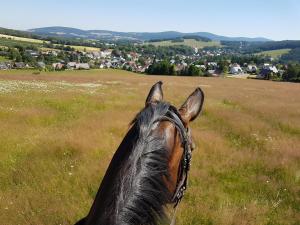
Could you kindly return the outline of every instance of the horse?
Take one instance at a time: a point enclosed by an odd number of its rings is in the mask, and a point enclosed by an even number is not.
[[[171,104],[163,101],[162,81],[160,81],[153,85],[146,99],[145,107],[137,114],[130,124],[128,132],[115,153],[103,179],[91,208],[87,216],[76,223],[75,225],[144,225],[175,224],[175,214],[172,219],[167,216],[167,206],[173,205],[175,210],[181,200],[187,185],[187,177],[190,166],[191,155],[194,146],[189,127],[189,123],[194,120],[201,112],[204,100],[204,93],[199,87],[190,95],[178,110]]]

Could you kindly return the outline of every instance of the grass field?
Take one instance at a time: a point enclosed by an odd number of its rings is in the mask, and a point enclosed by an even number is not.
[[[76,46],[72,45],[69,47],[71,47],[78,51],[94,52],[96,51],[97,52],[101,51],[100,50],[100,48],[93,47],[81,46]]]
[[[17,45],[21,45],[25,47],[35,46],[37,47],[41,47],[42,45],[43,44],[32,42],[27,42],[23,41],[15,40],[5,38],[1,38],[0,36],[0,46],[7,47],[15,47]]]
[[[202,87],[206,95],[203,114],[192,125],[193,134],[197,147],[194,153],[187,192],[178,210],[177,225],[241,225],[274,224],[295,225],[300,222],[300,117],[299,84],[239,79],[184,77],[148,76],[113,70],[92,70],[90,71],[70,71],[35,74],[31,71],[0,71],[0,225],[67,225],[72,224],[87,213],[103,176],[113,154],[123,138],[134,115],[143,107],[145,99],[152,84],[159,80],[163,80],[165,98],[177,106],[181,105],[188,95],[198,86]]]
[[[36,39],[28,38],[20,37],[12,36],[8,35],[0,34],[0,38],[2,38],[18,41],[27,42],[34,43],[43,44],[45,41],[40,40]]]
[[[0,57],[0,62],[5,62],[9,60],[7,57],[1,56]]]
[[[269,56],[274,58],[278,58],[285,54],[289,53],[291,49],[280,49],[276,50],[264,51],[256,54],[259,55],[264,55]]]
[[[191,47],[200,49],[206,47],[221,47],[221,46],[220,42],[214,41],[209,42],[199,41],[192,39],[184,39],[184,42],[178,42],[166,41],[154,42],[150,42],[147,44],[151,44],[155,46],[166,46],[181,45],[185,45]]]
[[[20,45],[21,44],[26,46],[30,45],[34,45],[39,47],[44,43],[49,43],[46,41],[44,41],[36,39],[27,38],[12,36],[8,35],[0,34],[0,46],[12,47],[16,45]],[[86,50],[87,52],[100,51],[100,48],[81,46],[76,46],[70,45],[70,47],[71,47],[78,51],[82,51]]]

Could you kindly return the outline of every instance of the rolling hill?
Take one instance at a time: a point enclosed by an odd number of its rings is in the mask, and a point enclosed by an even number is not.
[[[74,38],[74,37],[88,39],[93,39],[110,40],[114,41],[119,40],[147,41],[155,39],[171,39],[183,37],[189,35],[203,37],[208,38],[214,41],[241,41],[260,42],[269,41],[271,40],[261,37],[254,38],[242,37],[230,37],[222,36],[206,32],[184,33],[179,32],[175,31],[155,32],[120,32],[104,30],[84,30],[73,28],[56,26],[54,27],[48,27],[38,28],[27,30],[34,34],[63,37]]]
[[[220,47],[222,46],[219,41],[203,41],[192,39],[183,39],[183,41],[181,42],[174,42],[171,40],[165,40],[154,42],[147,42],[155,46],[166,46],[183,45],[188,46],[193,48],[197,48],[200,49],[206,47]]]

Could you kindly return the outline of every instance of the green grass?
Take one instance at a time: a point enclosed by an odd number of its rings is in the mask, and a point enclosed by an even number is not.
[[[4,62],[8,61],[8,58],[3,56],[0,56],[0,62]]]
[[[206,47],[221,47],[221,46],[220,42],[214,41],[209,42],[199,41],[192,39],[184,39],[184,42],[177,42],[167,41],[153,42],[149,42],[149,44],[151,44],[155,46],[168,46],[181,45],[185,45],[194,48],[198,48],[200,49]]]
[[[33,46],[42,47],[43,43],[47,43],[47,41],[44,41],[36,39],[27,38],[12,36],[0,34],[0,46],[10,47],[14,47],[16,45],[21,45],[26,47],[29,46]],[[86,52],[100,51],[100,49],[99,48],[83,46],[76,46],[70,45],[70,47],[71,47],[78,51],[88,51]]]
[[[43,44],[32,42],[24,41],[9,39],[5,38],[1,37],[3,38],[0,37],[0,46],[11,47],[15,47],[13,46],[20,45],[25,47],[32,46],[41,47],[42,45]]]
[[[300,120],[298,95],[300,88],[298,84],[251,80],[185,77],[153,76],[139,76],[125,71],[107,70],[48,72],[36,74],[32,71],[0,71],[0,223],[5,225],[28,224],[50,225],[57,224],[71,225],[88,212],[111,158],[127,131],[129,122],[143,106],[150,87],[155,81],[162,80],[165,99],[177,106],[181,105],[189,94],[198,86],[202,87],[205,93],[204,111],[198,119],[191,123],[192,133],[197,147],[193,153],[188,189],[178,209],[177,225],[212,225],[269,224],[296,225],[300,220]]]
[[[289,53],[291,49],[280,49],[276,50],[264,51],[256,54],[259,55],[264,55],[269,56],[274,58],[278,58],[285,54]]]

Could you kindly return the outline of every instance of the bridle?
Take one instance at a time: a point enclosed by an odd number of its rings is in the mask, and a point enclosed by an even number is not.
[[[191,160],[192,156],[192,151],[194,148],[194,144],[191,137],[191,133],[189,128],[185,128],[183,121],[180,115],[175,107],[171,106],[170,106],[166,114],[157,119],[157,121],[168,121],[174,124],[174,125],[179,133],[180,138],[181,140],[181,144],[183,148],[183,154],[180,167],[181,169],[179,172],[179,178],[177,182],[176,188],[172,198],[172,203],[174,203],[174,214],[172,220],[171,225],[175,225],[175,216],[178,204],[180,203],[184,195],[184,193],[187,187],[187,183],[188,173],[190,169]]]

